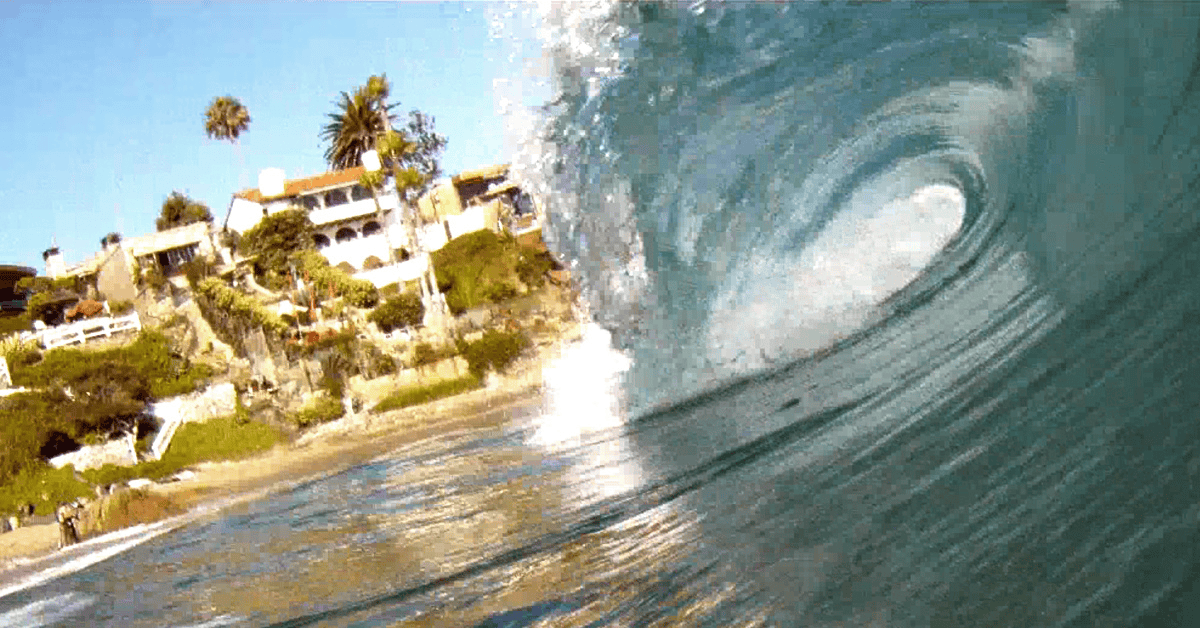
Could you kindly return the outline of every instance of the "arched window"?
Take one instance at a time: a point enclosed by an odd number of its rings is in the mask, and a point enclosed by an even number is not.
[[[359,236],[356,231],[348,227],[344,227],[336,231],[335,238],[338,243],[344,243],[355,239]]]
[[[317,233],[313,235],[313,240],[315,244],[318,249],[323,249],[331,245],[330,239],[326,235]]]
[[[324,195],[324,203],[326,208],[337,206],[347,203],[347,198],[344,190],[340,189],[328,190]]]
[[[370,221],[365,224],[362,229],[362,235],[365,237],[371,236],[381,232],[382,230],[381,226],[376,221]]]
[[[312,211],[320,209],[319,199],[314,196],[302,196],[298,198],[299,204],[307,210]]]

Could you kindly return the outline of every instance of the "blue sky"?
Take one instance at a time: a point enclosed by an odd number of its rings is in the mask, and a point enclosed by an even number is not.
[[[531,48],[528,40],[513,62],[513,36],[493,38],[488,23],[504,6],[490,3],[331,2],[92,2],[0,2],[0,81],[9,97],[0,100],[0,119],[7,120],[6,140],[0,154],[0,206],[5,224],[0,233],[0,264],[23,264],[43,270],[41,254],[55,237],[69,264],[93,255],[106,232],[117,231],[129,236],[151,232],[163,199],[176,189],[208,204],[214,215],[222,218],[234,190],[256,185],[259,170],[279,166],[289,178],[325,172],[324,147],[318,135],[339,93],[364,83],[371,74],[386,73],[402,113],[414,107],[435,116],[437,130],[449,139],[442,170],[451,173],[507,160],[505,138],[493,88],[497,79],[528,83],[524,104],[535,104],[541,93],[522,68]],[[253,120],[241,140],[244,170],[231,144],[208,139],[203,132],[203,111],[213,97],[229,94],[242,100]]]

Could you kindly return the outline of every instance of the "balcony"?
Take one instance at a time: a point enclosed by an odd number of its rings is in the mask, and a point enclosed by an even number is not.
[[[326,207],[310,211],[309,218],[317,226],[370,215],[377,211],[373,199],[368,198],[363,200],[353,201],[330,207]],[[397,197],[389,194],[385,195],[381,194],[378,198],[380,208],[385,211],[394,210],[398,206]]]

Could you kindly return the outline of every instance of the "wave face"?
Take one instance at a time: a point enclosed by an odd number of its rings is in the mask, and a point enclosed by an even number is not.
[[[736,458],[709,486],[725,498],[696,501],[707,534],[733,554],[770,618],[789,625],[1189,625],[1200,615],[1197,567],[1200,477],[1197,365],[1200,348],[1196,190],[1200,177],[1200,9],[1187,3],[769,4],[695,2],[690,5],[632,4],[548,5],[542,15],[558,93],[541,131],[515,165],[550,208],[545,236],[571,263],[595,318],[633,360],[623,383],[632,439],[665,477]]]

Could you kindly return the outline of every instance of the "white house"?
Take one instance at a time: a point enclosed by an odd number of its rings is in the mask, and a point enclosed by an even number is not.
[[[133,273],[135,259],[143,272],[156,264],[172,282],[182,285],[184,280],[180,275],[182,265],[199,255],[215,257],[222,263],[229,263],[215,243],[212,224],[208,222],[198,222],[123,240],[120,234],[112,233],[101,239],[101,250],[87,260],[76,264],[68,265],[57,246],[43,252],[46,275],[51,278],[75,276],[83,280],[84,284],[109,299],[132,300],[137,294]]]
[[[282,194],[264,198],[259,189],[244,190],[233,195],[224,226],[241,234],[258,224],[263,217],[294,207],[307,210],[310,219],[316,228],[314,244],[333,266],[346,262],[356,271],[387,264],[389,243],[399,259],[414,252],[416,248],[410,243],[400,215],[398,198],[391,183],[376,194],[383,215],[381,220],[370,191],[357,183],[365,170],[358,167],[304,178],[282,181]]]

